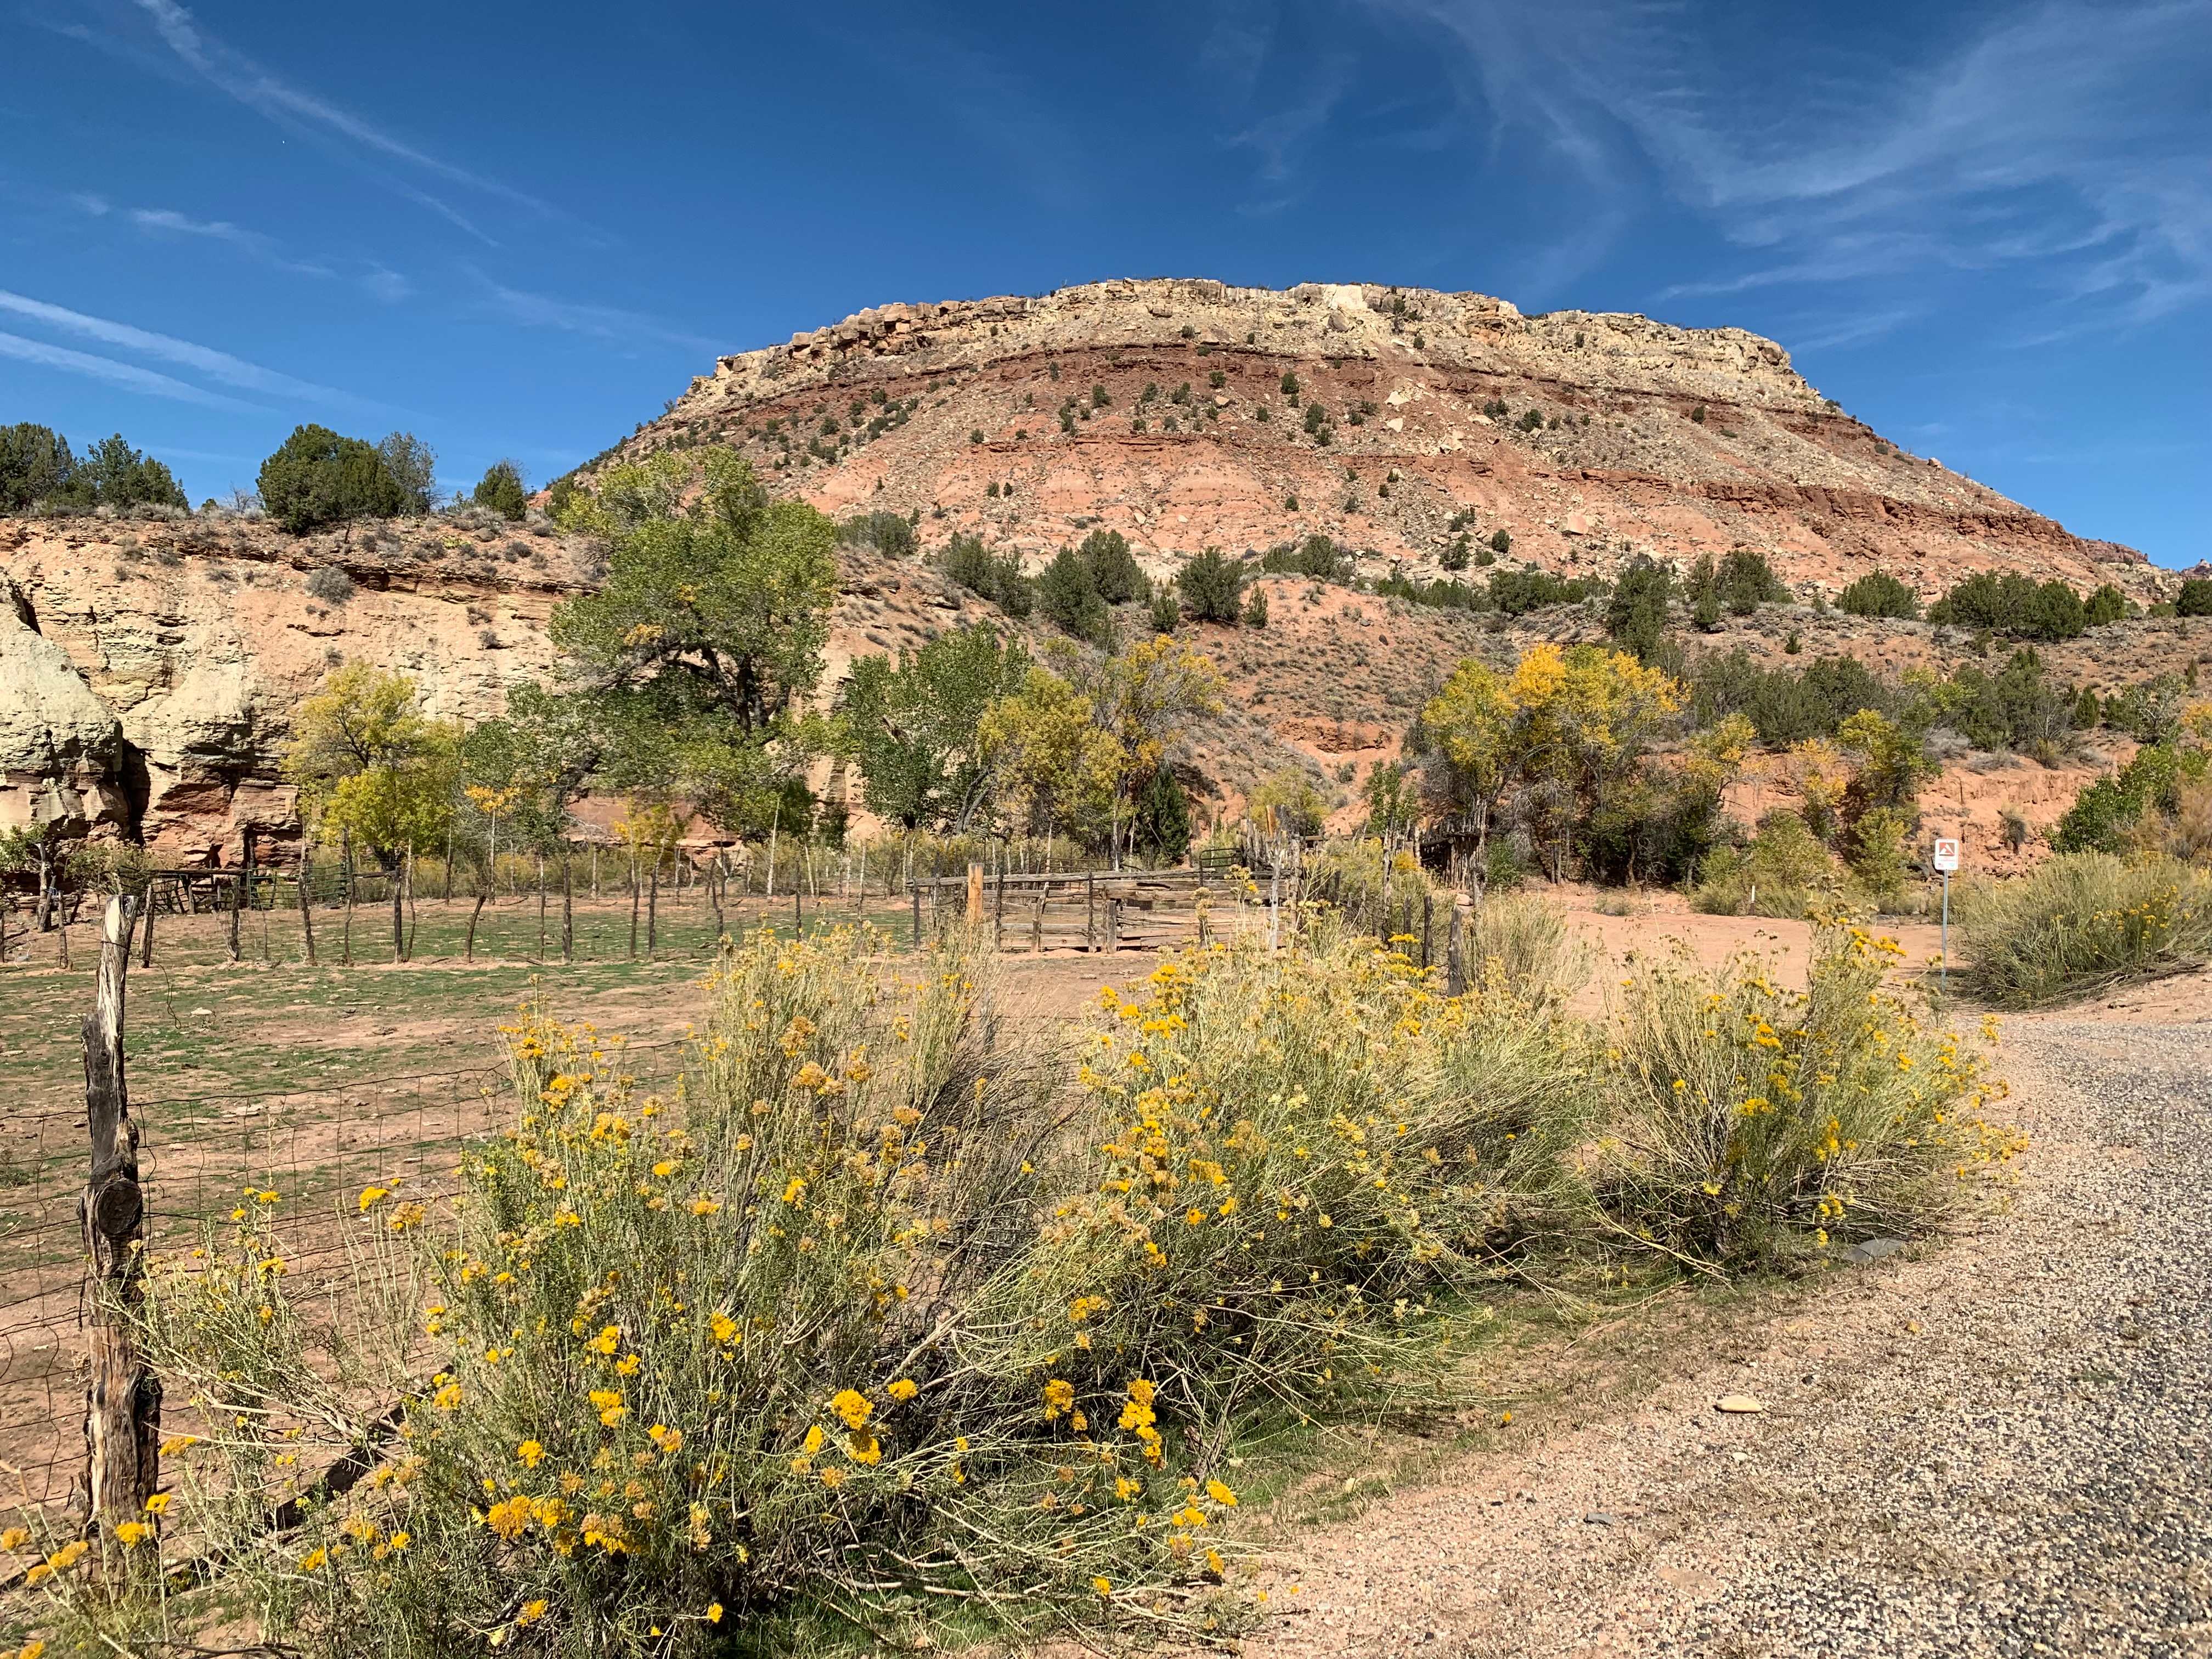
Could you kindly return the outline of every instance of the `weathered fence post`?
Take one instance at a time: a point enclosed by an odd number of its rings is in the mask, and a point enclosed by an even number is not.
[[[340,845],[343,905],[341,966],[351,966],[350,941],[356,894],[355,869],[350,853],[349,829],[342,827]]]
[[[141,943],[140,966],[150,969],[153,960],[155,902],[155,891],[153,881],[149,877],[141,907],[143,927]],[[4,962],[4,943],[0,941],[0,962]]]
[[[909,879],[909,885],[912,909],[912,945],[917,950],[921,943],[922,927],[921,887],[918,879]]]
[[[562,908],[562,951],[564,965],[572,963],[574,955],[573,892],[573,849],[564,841],[561,856]]]
[[[983,900],[983,878],[984,866],[981,861],[972,860],[968,864],[965,905],[965,922],[970,929],[978,928],[982,919]]]
[[[1122,900],[1109,894],[1106,906],[1107,952],[1111,953],[1118,952],[1120,946]]]
[[[81,1201],[81,1220],[94,1287],[91,1299],[86,1428],[90,1523],[109,1531],[128,1521],[142,1519],[157,1484],[161,1385],[137,1355],[126,1310],[142,1293],[144,1200],[139,1183],[138,1132],[130,1115],[125,1082],[124,1038],[125,990],[135,904],[129,897],[116,897],[105,908],[94,1007],[82,1020],[91,1172]]]
[[[1086,872],[1085,876],[1086,898],[1085,951],[1093,953],[1097,950],[1095,872]]]
[[[297,894],[302,924],[305,952],[307,965],[316,965],[316,955],[312,916],[311,879],[312,869],[309,854],[303,848],[297,878]]]
[[[1419,966],[1425,970],[1431,964],[1431,947],[1433,907],[1433,894],[1425,885],[1422,898]]]
[[[1465,993],[1467,981],[1465,959],[1467,926],[1470,908],[1468,898],[1464,894],[1455,896],[1447,933],[1447,994],[1456,997]]]
[[[240,958],[240,924],[253,866],[253,841],[252,830],[242,830],[242,869],[233,879],[228,941],[228,959],[234,963]]]
[[[659,854],[656,850],[656,857],[648,878],[649,885],[647,911],[647,954],[648,960],[652,959],[657,948],[657,908],[659,875],[661,860]]]

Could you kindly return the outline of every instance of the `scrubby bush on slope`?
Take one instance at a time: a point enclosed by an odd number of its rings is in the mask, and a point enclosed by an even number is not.
[[[1931,1030],[1911,1006],[1881,988],[1893,945],[1844,921],[1823,921],[1816,932],[1807,993],[1787,991],[1750,962],[1711,975],[1682,960],[1632,980],[1623,993],[1603,1094],[1609,1111],[1589,1155],[1593,1190],[1619,1241],[1700,1265],[1785,1261],[1844,1240],[1923,1231],[1954,1206],[1965,1177],[2008,1155],[2013,1141],[1979,1116],[1996,1089],[1954,1036]]]
[[[2119,982],[2190,969],[2212,959],[2212,875],[2162,854],[2128,860],[2103,852],[2062,854],[2023,878],[1974,884],[1960,896],[1958,912],[1969,981],[1978,994],[2002,1006],[2026,1007],[2082,996]]]

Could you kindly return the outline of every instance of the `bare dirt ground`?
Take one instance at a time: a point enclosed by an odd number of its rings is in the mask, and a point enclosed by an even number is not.
[[[1694,1291],[1540,1353],[1500,1352],[1486,1379],[1519,1421],[1489,1449],[1436,1460],[1395,1492],[1388,1449],[1372,1463],[1378,1495],[1351,1520],[1284,1534],[1261,1577],[1268,1614],[1243,1643],[1249,1659],[1339,1656],[1642,1656],[2201,1655],[2212,1652],[2212,1515],[2201,1476],[2212,1441],[2212,1275],[2201,1223],[2212,1191],[2212,975],[2145,987],[2087,1008],[2009,1022],[2001,1058],[2016,1088],[2011,1115],[2034,1139],[2010,1204],[1960,1239],[1716,1306]],[[1723,1414],[1717,1400],[1748,1394],[1763,1411]]]

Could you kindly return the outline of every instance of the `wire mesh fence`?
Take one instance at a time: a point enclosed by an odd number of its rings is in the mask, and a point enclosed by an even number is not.
[[[334,1326],[346,1317],[349,1212],[364,1184],[404,1187],[411,1197],[437,1198],[454,1191],[465,1149],[503,1121],[509,1109],[505,1067],[483,1063],[459,1069],[352,1081],[340,1086],[145,1095],[132,1101],[147,1207],[147,1249],[160,1255],[187,1249],[241,1205],[264,1205],[273,1212],[293,1300],[311,1319]],[[25,1176],[0,1191],[0,1466],[7,1480],[0,1501],[45,1506],[67,1502],[83,1474],[88,1281],[79,1206],[88,1146],[82,1106],[33,1108],[11,1124],[5,1169]],[[680,1042],[621,1047],[617,1063],[642,1079],[681,1064]],[[164,1408],[172,1431],[189,1417],[190,1402],[175,1400]]]

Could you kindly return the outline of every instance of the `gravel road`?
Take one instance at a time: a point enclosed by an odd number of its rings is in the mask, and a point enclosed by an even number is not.
[[[2012,1110],[2035,1141],[2011,1207],[1971,1238],[1855,1269],[1698,1373],[1667,1384],[1633,1413],[1462,1467],[1455,1479],[1378,1500],[1355,1522],[1297,1534],[1267,1579],[1271,1616],[1244,1643],[1253,1659],[1330,1655],[1613,1656],[2212,1655],[2212,1024],[2121,1024],[2045,1017],[2011,1024],[2002,1062],[2018,1090]],[[1712,1402],[1729,1391],[1755,1395],[1763,1414],[1722,1415]]]

